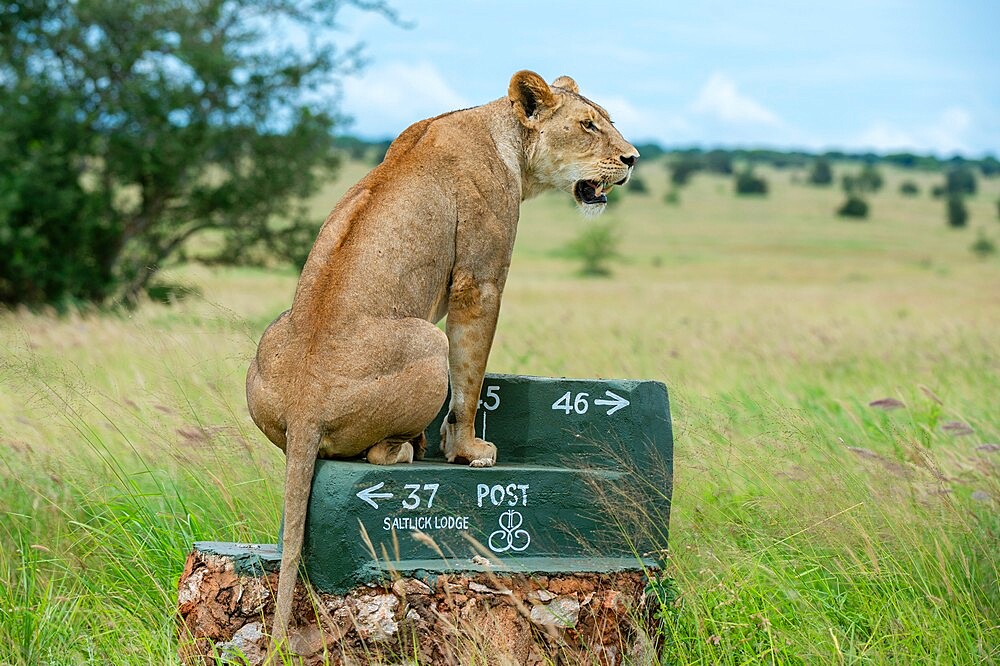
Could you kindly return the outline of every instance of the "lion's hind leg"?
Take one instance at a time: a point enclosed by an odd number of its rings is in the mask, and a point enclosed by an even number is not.
[[[425,429],[438,414],[446,398],[448,387],[448,342],[444,333],[425,320],[409,319],[366,321],[351,338],[351,346],[365,351],[364,361],[350,375],[341,377],[339,382],[320,391],[326,398],[320,456],[327,458],[353,458],[365,454],[369,463],[385,465],[410,462],[421,459],[426,448]]]
[[[414,450],[410,441],[404,441],[385,439],[374,445],[367,450],[366,455],[367,461],[372,464],[381,465],[390,465],[400,463],[411,463],[414,458]]]
[[[427,441],[426,434],[423,432],[409,442],[413,445],[414,454],[413,459],[416,461],[422,461],[425,455],[427,447]]]

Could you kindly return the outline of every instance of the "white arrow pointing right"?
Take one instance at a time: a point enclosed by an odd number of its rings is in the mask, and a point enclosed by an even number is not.
[[[371,505],[373,508],[378,509],[379,505],[373,500],[378,499],[389,499],[393,497],[393,493],[381,493],[373,492],[380,489],[384,486],[384,482],[380,482],[380,483],[364,489],[355,494],[357,497]]]
[[[612,405],[612,408],[605,413],[610,416],[616,412],[630,405],[629,401],[623,397],[606,389],[605,394],[613,400],[595,399],[593,404],[603,406]]]

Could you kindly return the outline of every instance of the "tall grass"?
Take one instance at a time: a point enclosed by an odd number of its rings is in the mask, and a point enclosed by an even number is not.
[[[7,412],[17,414],[4,430],[4,447],[0,454],[0,481],[5,511],[0,523],[0,617],[0,664],[111,664],[173,663],[177,660],[174,617],[178,573],[194,539],[254,540],[269,534],[277,506],[276,460],[261,460],[249,448],[229,398],[217,399],[199,383],[175,373],[181,364],[176,355],[156,355],[154,348],[130,346],[139,339],[159,347],[147,330],[130,328],[127,320],[72,318],[51,322],[73,334],[93,327],[94,338],[82,337],[82,346],[95,345],[94,360],[83,367],[67,359],[61,365],[23,340],[35,339],[14,327],[12,344],[2,366]],[[159,373],[156,382],[164,388],[141,390],[148,373]],[[111,341],[106,333],[119,327],[127,333]],[[119,356],[118,366],[104,365],[105,355]],[[21,315],[32,322],[48,322],[46,317]],[[179,350],[196,354],[185,339]],[[234,427],[215,425],[230,420]]]
[[[896,196],[892,170],[884,192],[873,197],[870,223],[858,227],[835,220],[836,194],[792,184],[787,173],[768,172],[772,192],[766,200],[736,199],[725,180],[697,175],[676,207],[662,204],[666,176],[657,184],[655,165],[647,165],[650,196],[627,196],[609,212],[625,230],[613,279],[580,279],[559,251],[586,224],[561,197],[526,204],[490,367],[497,372],[661,379],[670,387],[676,437],[674,495],[667,570],[650,589],[661,596],[663,663],[987,663],[1000,661],[1000,413],[996,408],[1000,390],[1000,261],[971,257],[968,232],[947,229],[937,201]],[[243,373],[261,330],[292,299],[293,273],[189,267],[170,276],[202,291],[172,308],[149,303],[130,315],[55,315],[12,312],[0,316],[0,664],[175,664],[176,581],[192,540],[274,541],[278,523],[282,457],[256,430],[244,411]],[[992,209],[1000,184],[990,180],[968,204],[974,220]],[[347,184],[340,181],[316,201],[323,213]]]
[[[746,397],[732,407],[744,414],[761,413],[759,422],[743,425],[743,436],[734,442],[730,422],[701,418],[686,433],[696,445],[681,460],[675,491],[677,514],[672,530],[670,573],[681,592],[662,612],[671,662],[878,663],[987,663],[999,658],[997,616],[1000,600],[997,551],[1000,521],[993,498],[1000,497],[1000,468],[993,453],[957,445],[913,409],[884,414],[862,404],[813,408],[808,413],[826,426],[821,432],[809,426],[798,411]],[[773,432],[770,424],[789,424],[789,430]],[[928,434],[932,445],[919,443]]]

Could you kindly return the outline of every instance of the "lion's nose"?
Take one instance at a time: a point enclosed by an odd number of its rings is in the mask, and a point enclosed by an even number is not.
[[[638,159],[638,155],[624,155],[619,158],[623,163],[629,167],[635,166],[634,165]]]

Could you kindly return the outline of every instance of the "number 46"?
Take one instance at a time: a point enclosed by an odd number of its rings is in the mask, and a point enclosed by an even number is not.
[[[577,393],[573,399],[572,392],[568,391],[552,404],[552,410],[562,410],[567,415],[573,412],[583,415],[589,408],[589,403],[587,399],[589,394],[585,392]]]

